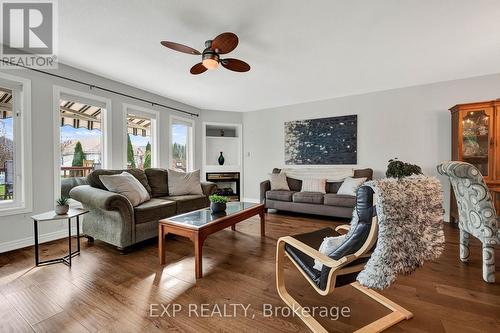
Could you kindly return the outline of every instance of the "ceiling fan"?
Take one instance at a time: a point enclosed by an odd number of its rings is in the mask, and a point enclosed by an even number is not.
[[[230,32],[226,32],[219,35],[212,40],[207,40],[205,43],[205,48],[202,53],[188,46],[173,42],[167,41],[161,41],[162,45],[176,51],[194,55],[202,55],[202,62],[196,64],[190,69],[190,73],[194,75],[200,74],[204,72],[208,69],[216,69],[219,64],[230,70],[238,72],[246,72],[250,70],[250,66],[245,62],[239,59],[229,58],[221,59],[220,54],[226,54],[234,50],[238,44],[238,38],[236,34]]]

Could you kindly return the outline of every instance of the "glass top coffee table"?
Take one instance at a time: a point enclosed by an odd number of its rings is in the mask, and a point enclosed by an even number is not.
[[[237,223],[256,215],[260,215],[260,225],[261,237],[265,237],[265,212],[264,205],[259,203],[237,202],[228,202],[226,212],[213,214],[209,208],[202,209],[160,220],[159,223],[159,256],[161,265],[165,265],[165,237],[168,233],[189,238],[194,243],[195,251],[195,264],[196,278],[202,278],[202,249],[205,239],[211,234],[229,227],[234,231]]]

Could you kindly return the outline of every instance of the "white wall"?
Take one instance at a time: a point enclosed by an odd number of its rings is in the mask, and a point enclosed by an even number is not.
[[[451,158],[451,119],[448,109],[454,104],[495,99],[500,97],[500,74],[439,83],[313,102],[245,113],[243,117],[244,129],[244,197],[253,200],[259,198],[259,182],[267,178],[273,167],[284,167],[284,121],[358,114],[358,167],[373,167],[376,177],[382,177],[385,173],[387,162],[390,158],[397,157],[401,160],[415,163],[421,166],[425,174],[436,175],[435,167],[438,163]],[[444,180],[446,207],[448,207],[449,186]]]
[[[30,79],[32,86],[32,139],[33,161],[33,212],[22,214],[6,216],[0,216],[0,252],[33,244],[33,231],[31,215],[53,209],[54,205],[54,141],[52,132],[54,119],[53,114],[53,86],[56,85],[92,94],[110,98],[112,103],[111,120],[112,133],[111,144],[111,159],[109,167],[114,168],[123,168],[123,162],[124,140],[123,103],[141,106],[159,111],[158,127],[160,134],[159,155],[160,167],[167,167],[169,154],[168,137],[168,120],[170,114],[182,115],[178,113],[127,98],[93,89],[60,79],[22,69],[3,69],[2,72]],[[61,65],[55,73],[115,90],[128,94],[171,106],[195,113],[201,113],[199,109],[110,80],[67,66]],[[41,239],[46,240],[58,238],[65,235],[66,229],[64,222],[47,222],[40,226]],[[201,157],[201,150],[196,150],[195,163],[201,163],[198,152]],[[201,126],[199,118],[194,118],[197,126]]]

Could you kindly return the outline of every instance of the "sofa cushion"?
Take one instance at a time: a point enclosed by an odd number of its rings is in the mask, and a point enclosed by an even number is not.
[[[358,178],[347,177],[342,184],[337,193],[338,194],[351,195],[355,196],[356,194],[357,189],[366,181],[366,177]]]
[[[299,192],[293,194],[293,202],[302,203],[319,204],[323,204],[324,196],[324,194],[320,192]]]
[[[314,178],[306,178],[302,180],[302,186],[301,191],[304,192],[320,192],[324,194],[326,193],[326,179]]]
[[[104,190],[108,190],[104,185],[99,178],[100,175],[113,175],[120,174],[125,171],[131,174],[144,186],[147,191],[151,194],[151,188],[148,182],[147,176],[143,170],[139,169],[114,170],[107,169],[98,169],[90,173],[87,177],[87,181],[89,185],[95,188],[103,189]]]
[[[208,201],[206,196],[202,195],[182,195],[178,196],[169,196],[161,197],[161,199],[175,201],[177,209],[176,210],[176,214],[179,214],[203,208],[208,207]]]
[[[367,178],[367,180],[372,180],[373,175],[373,171],[371,168],[368,168],[364,169],[358,169],[354,170],[353,178]]]
[[[148,192],[140,182],[133,176],[129,173],[124,171],[120,174],[110,175],[100,175],[99,178],[101,182],[105,185],[106,189],[112,192],[120,194],[124,196],[129,200],[133,207],[137,206],[140,204],[149,200],[150,196]]]
[[[290,190],[289,186],[287,182],[287,178],[285,174],[283,173],[275,174],[277,173],[272,173],[268,176],[270,176],[270,180],[271,190]]]
[[[324,195],[324,204],[327,205],[332,206],[349,207],[354,207],[356,202],[356,197],[354,196],[349,195],[345,195],[330,193],[328,193]]]
[[[286,179],[288,184],[289,190],[298,192],[301,190],[302,186],[302,180],[297,179],[293,178],[287,176]],[[281,171],[281,169],[274,168],[272,172],[274,174],[279,174]]]
[[[176,204],[174,201],[157,199],[156,197],[145,202],[134,208],[135,222],[136,224],[147,223],[145,222],[156,221],[176,214]]]
[[[61,179],[61,196],[63,196],[69,198],[71,189],[77,186],[84,185],[88,185],[86,177],[72,177],[70,178],[65,178]]]
[[[145,170],[146,177],[147,175],[148,182],[151,188],[151,196],[154,197],[169,196],[168,187],[168,173],[166,169],[154,168],[149,168]]]
[[[192,172],[180,172],[172,169],[168,169],[168,189],[169,195],[175,196],[188,195],[202,195],[203,191],[201,187],[200,174],[200,170],[196,170]]]
[[[293,194],[297,192],[292,191],[280,190],[271,190],[266,192],[266,199],[272,200],[283,201],[291,202]]]
[[[326,185],[326,193],[337,193],[343,182],[341,181],[339,182],[327,182]]]
[[[289,187],[291,191],[297,191],[297,192],[301,191],[302,187],[302,180],[297,179],[289,177],[287,177],[287,182]]]

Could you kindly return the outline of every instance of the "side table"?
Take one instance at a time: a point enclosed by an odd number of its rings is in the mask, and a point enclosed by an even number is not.
[[[71,267],[72,263],[72,257],[80,254],[80,248],[79,217],[89,211],[82,209],[69,209],[68,213],[63,215],[58,215],[53,211],[48,212],[32,216],[31,217],[34,221],[34,229],[35,251],[35,262],[36,266],[47,265],[58,263],[63,263],[70,267]],[[68,219],[68,255],[60,258],[56,258],[43,261],[40,261],[39,254],[38,227],[38,222],[53,220],[63,220]],[[72,252],[71,237],[71,219],[76,217],[77,237],[77,250]]]

